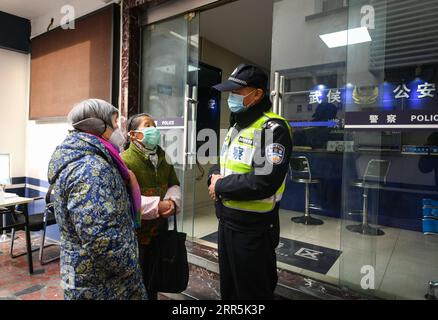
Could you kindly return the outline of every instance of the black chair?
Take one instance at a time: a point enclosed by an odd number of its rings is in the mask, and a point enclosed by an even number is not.
[[[308,159],[304,156],[300,156],[298,157],[292,157],[289,164],[290,172],[290,178],[293,182],[305,184],[305,211],[303,216],[299,217],[292,217],[291,220],[296,223],[301,223],[307,225],[321,225],[324,223],[322,220],[311,217],[310,213],[310,209],[317,210],[321,210],[320,207],[310,203],[310,199],[309,186],[312,184],[316,184],[321,183],[319,179],[312,178],[310,166]]]
[[[362,180],[358,180],[352,183],[353,186],[364,189],[362,195],[363,199],[362,210],[348,212],[349,215],[362,215],[362,222],[358,225],[350,225],[346,227],[349,231],[366,235],[378,236],[386,234],[381,229],[375,228],[370,226],[368,220],[369,215],[368,208],[368,200],[369,190],[378,190],[383,188],[386,183],[386,179],[390,165],[390,161],[386,160],[371,159],[368,163],[364,174]]]
[[[44,249],[52,246],[56,246],[56,244],[50,244],[45,246],[45,240],[46,230],[48,226],[56,224],[56,221],[54,211],[54,205],[51,201],[51,198],[53,186],[51,185],[46,195],[45,200],[46,203],[44,211],[45,212],[29,215],[29,230],[32,232],[36,232],[41,231],[41,238],[40,247],[32,250],[32,252],[39,250],[39,259],[41,266],[51,262],[59,259],[61,257],[57,256],[46,260],[44,260]],[[11,237],[10,257],[15,258],[28,254],[26,252],[14,255],[13,252],[15,234],[16,230],[23,230],[23,228],[12,228]],[[18,211],[12,212],[12,219],[14,224],[25,225],[24,216]]]
[[[10,232],[11,228],[9,227],[7,223],[7,219],[2,219],[6,216],[10,216],[11,214],[11,210],[8,208],[6,208],[0,207],[0,219],[1,227],[0,236],[5,235],[7,235],[8,232]],[[6,242],[4,239],[2,242]]]

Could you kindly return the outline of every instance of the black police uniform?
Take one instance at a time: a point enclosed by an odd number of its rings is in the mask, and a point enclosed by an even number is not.
[[[265,213],[248,212],[229,208],[224,206],[221,201],[216,201],[216,214],[219,221],[218,241],[221,299],[273,299],[277,280],[276,257],[275,250],[279,242],[279,203],[271,212]],[[261,136],[260,150],[255,150],[264,157],[265,149],[265,132],[270,129],[273,133],[273,142],[283,145],[285,149],[284,157],[280,163],[274,165],[269,173],[264,175],[246,174],[232,174],[217,181],[215,188],[216,194],[219,199],[241,200],[246,201],[264,199],[274,195],[283,182],[288,170],[288,165],[292,150],[292,141],[289,130],[285,122],[279,119],[272,119],[267,122]],[[266,96],[256,105],[252,106],[245,112],[232,114],[230,122],[231,126],[236,125],[237,132],[249,126],[271,108],[270,99]],[[220,166],[216,165],[210,170],[208,183],[210,184],[211,175],[220,173]]]

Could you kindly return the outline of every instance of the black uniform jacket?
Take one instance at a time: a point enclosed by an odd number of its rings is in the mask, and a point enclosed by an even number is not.
[[[285,122],[279,119],[272,119],[266,123],[260,138],[260,143],[256,148],[256,154],[260,154],[261,156],[257,163],[253,163],[255,169],[258,169],[257,174],[232,174],[217,181],[215,188],[216,194],[219,199],[240,200],[258,200],[267,198],[274,195],[283,182],[288,170],[290,157],[292,152],[292,141],[289,130]],[[265,213],[248,212],[239,210],[231,209],[223,206],[221,201],[216,201],[216,214],[221,223],[224,223],[233,229],[245,231],[259,231],[271,228],[278,223],[278,204],[271,212]],[[265,96],[261,102],[251,107],[246,111],[238,114],[232,113],[230,119],[230,123],[231,127],[235,125],[235,131],[232,136],[231,139],[241,130],[249,126],[263,115],[263,112],[269,111],[271,107],[269,97]],[[269,161],[269,165],[266,165],[266,150],[277,151],[276,157],[273,161]],[[215,165],[210,169],[208,183],[210,184],[211,175],[216,174],[220,174],[220,165]],[[266,130],[271,130],[271,135],[266,134]],[[278,152],[280,149],[280,155],[278,158]]]

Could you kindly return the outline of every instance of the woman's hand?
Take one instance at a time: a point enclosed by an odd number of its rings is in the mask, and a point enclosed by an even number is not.
[[[176,207],[174,202],[171,200],[165,200],[160,202],[159,206],[160,208],[160,204],[163,203],[165,203],[165,205],[163,204],[163,208],[167,208],[167,210],[163,211],[159,210],[160,217],[167,218],[175,214]]]
[[[158,205],[158,212],[160,215],[165,212],[168,211],[169,211],[170,207],[170,203],[166,200],[167,201],[160,201],[160,203]]]
[[[160,201],[158,205],[158,211],[160,215],[165,212],[169,210],[170,208],[170,203],[167,201]]]

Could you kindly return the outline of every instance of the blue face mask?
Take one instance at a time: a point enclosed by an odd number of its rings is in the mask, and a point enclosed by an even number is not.
[[[228,105],[231,112],[235,113],[239,113],[244,111],[245,110],[244,99],[256,90],[254,90],[245,96],[240,95],[230,92],[228,99]]]
[[[144,146],[149,149],[155,149],[158,144],[159,144],[161,137],[160,131],[155,127],[148,127],[138,131],[143,133],[143,138],[141,141]]]

